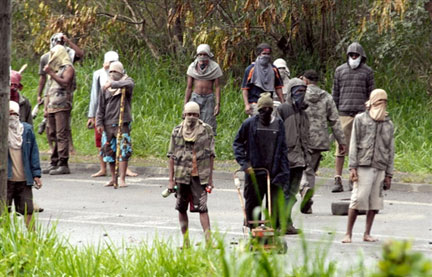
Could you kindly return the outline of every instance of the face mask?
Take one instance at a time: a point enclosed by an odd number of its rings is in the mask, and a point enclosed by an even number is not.
[[[284,80],[288,79],[289,81],[290,74],[287,70],[283,68],[279,68],[279,72],[283,80]]]
[[[270,63],[271,57],[268,55],[260,55],[259,59],[258,61],[260,65],[266,65]]]
[[[271,109],[261,109],[257,112],[259,112],[259,119],[262,124],[267,126],[268,125],[270,124],[272,114],[273,110]]]
[[[358,59],[354,59],[350,57],[349,57],[348,61],[349,65],[352,69],[356,69],[360,64],[361,60],[361,57],[356,58]]]
[[[292,90],[291,97],[297,107],[299,107],[303,104],[306,92],[304,89],[303,91],[301,87],[294,87]]]
[[[198,118],[193,116],[186,116],[185,118],[185,122],[187,126],[187,127],[191,129],[195,127],[198,121]]]
[[[111,79],[115,81],[119,81],[123,76],[124,75],[118,72],[110,72],[109,74]]]
[[[14,114],[12,115],[10,115],[9,118],[9,127],[12,128],[18,128],[16,127],[19,122],[19,116]]]
[[[209,59],[209,57],[207,56],[198,56],[197,59],[199,61],[208,61]]]

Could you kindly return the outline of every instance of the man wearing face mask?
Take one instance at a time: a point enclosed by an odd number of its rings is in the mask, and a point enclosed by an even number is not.
[[[50,60],[43,70],[51,77],[51,84],[48,89],[46,97],[45,116],[47,117],[49,126],[48,135],[54,143],[51,156],[51,162],[49,167],[43,170],[43,173],[49,173],[50,175],[71,174],[68,166],[69,152],[69,129],[70,115],[72,107],[72,95],[74,88],[74,81],[75,71],[69,56],[64,46],[58,45],[51,49]]]
[[[348,149],[349,147],[351,132],[355,115],[365,111],[365,103],[374,87],[374,76],[373,71],[370,67],[366,65],[366,55],[360,43],[354,42],[347,48],[347,62],[336,68],[334,78],[332,95],[335,103],[338,110]],[[340,147],[336,147],[335,171],[335,182],[331,192],[343,192],[342,178],[341,178],[345,157],[349,152],[340,153]],[[350,188],[351,190],[351,183],[349,183]]]
[[[190,101],[196,102],[200,107],[200,119],[211,126],[216,136],[216,128],[217,126],[216,117],[219,113],[220,109],[220,79],[223,74],[221,68],[216,62],[211,59],[215,56],[210,50],[210,46],[207,44],[200,44],[197,49],[197,54],[194,62],[189,65],[187,72],[187,86],[185,94],[184,104]]]
[[[258,45],[256,52],[257,56],[256,61],[246,68],[242,83],[242,94],[245,107],[245,113],[250,116],[258,114],[257,103],[261,93],[270,92],[272,98],[275,92],[281,103],[285,102],[282,91],[283,83],[279,71],[271,62],[271,56],[272,50],[269,44],[265,43],[262,43]]]
[[[305,111],[307,105],[304,101],[306,90],[306,83],[302,80],[298,78],[292,78],[288,84],[288,89],[291,95],[291,103],[286,102],[278,107],[277,111],[284,124],[286,134],[285,137],[288,152],[287,156],[289,161],[290,171],[289,190],[287,191],[285,196],[287,200],[288,228],[287,226],[286,234],[298,234],[299,230],[294,227],[291,215],[293,206],[296,202],[296,196],[299,191],[299,187],[303,172],[310,160],[310,155],[308,150],[309,142],[309,121]]]
[[[260,168],[264,168],[268,170],[270,174],[271,186],[271,198],[273,203],[267,203],[267,205],[272,205],[273,216],[277,219],[275,228],[282,229],[286,226],[284,222],[280,222],[280,212],[277,207],[279,207],[277,199],[283,198],[284,193],[288,190],[288,186],[290,174],[289,165],[287,157],[287,148],[285,142],[285,136],[286,132],[282,121],[273,115],[273,101],[270,93],[263,93],[257,102],[258,114],[245,120],[241,126],[234,140],[233,147],[234,153],[236,160],[245,172],[245,185],[244,192],[246,216],[248,222],[244,224],[250,228],[254,226],[247,223],[252,220],[260,220],[260,218],[254,218],[254,210],[258,207],[262,206],[262,201],[267,192],[267,177],[265,171],[253,169]],[[251,175],[255,175],[257,184],[253,183]]]
[[[207,207],[207,193],[210,193],[213,188],[212,176],[213,168],[213,161],[215,156],[213,131],[211,126],[200,120],[200,109],[198,104],[192,101],[185,104],[183,113],[184,119],[181,124],[175,127],[172,132],[168,153],[169,163],[169,179],[168,190],[174,192],[177,185],[176,196],[177,198],[176,209],[179,213],[179,221],[184,240],[183,243],[184,248],[189,246],[188,225],[188,218],[187,211],[189,205],[191,212],[198,212],[200,215],[200,220],[205,236],[207,243],[210,243],[210,222]]]
[[[38,188],[42,187],[41,176],[41,172],[38,148],[34,134],[32,130],[32,126],[24,122],[20,122],[19,117],[20,112],[18,103],[10,100],[9,105],[8,147],[8,169],[7,192],[7,204],[9,208],[14,201],[16,211],[24,215],[27,228],[34,230],[34,226],[30,226],[30,222],[34,211],[33,203],[32,186],[34,185]]]
[[[282,90],[283,94],[283,98],[288,102],[291,102],[290,97],[291,99],[290,93],[288,93],[288,83],[290,79],[290,71],[285,60],[281,58],[277,58],[273,63],[274,66],[278,69],[283,82],[283,86]],[[277,95],[273,95],[274,104],[275,108],[281,104],[278,100],[278,96]]]
[[[352,237],[352,230],[359,210],[366,210],[366,229],[363,237],[363,241],[370,242],[374,242],[378,240],[370,236],[370,233],[375,215],[380,209],[383,209],[383,190],[390,190],[394,161],[394,126],[386,111],[387,107],[387,93],[382,89],[376,89],[371,92],[370,99],[366,102],[366,111],[357,115],[354,120],[349,152],[349,157],[350,179],[353,183],[353,188],[349,210],[348,217],[347,231],[342,243],[351,243]]]
[[[132,155],[132,149],[130,133],[132,118],[132,97],[134,85],[134,80],[124,73],[122,62],[116,61],[110,64],[109,69],[109,78],[103,86],[99,98],[96,120],[96,127],[98,132],[102,133],[101,153],[103,156],[103,161],[109,163],[111,174],[111,180],[104,186],[114,186],[116,181],[115,166],[117,143],[120,143],[121,154],[119,164],[119,187],[127,187],[125,179],[129,157]],[[123,124],[119,127],[119,122],[122,90],[125,92],[123,119]],[[121,129],[121,141],[117,141],[117,134],[120,127]]]

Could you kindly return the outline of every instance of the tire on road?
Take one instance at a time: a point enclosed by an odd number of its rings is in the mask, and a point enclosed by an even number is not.
[[[341,199],[340,201],[334,202],[331,203],[331,210],[333,215],[342,215],[340,216],[348,215],[348,212],[350,203],[350,199]],[[363,210],[359,210],[358,213],[358,215],[365,215],[367,211]]]

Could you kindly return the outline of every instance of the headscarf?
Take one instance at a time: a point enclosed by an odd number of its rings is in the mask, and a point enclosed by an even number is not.
[[[182,123],[179,131],[180,131],[185,141],[191,142],[195,142],[199,134],[203,131],[204,126],[203,128],[202,122],[199,118],[192,116],[185,116],[185,118]],[[183,114],[186,115],[188,113],[193,113],[200,114],[200,110],[199,106],[196,102],[190,101],[184,107],[184,109]]]
[[[124,80],[128,77],[127,74],[124,73],[124,69],[122,63],[118,61],[111,63],[109,69],[109,80],[111,81],[115,81]],[[121,88],[112,88],[110,87],[107,89],[113,96],[121,93]]]
[[[187,75],[195,79],[200,80],[214,80],[218,78],[222,77],[223,74],[221,69],[217,62],[214,61],[210,58],[214,57],[213,53],[210,50],[210,46],[207,44],[202,44],[197,47],[197,54],[194,61],[189,66],[187,71]],[[202,71],[199,66],[199,62],[203,58],[197,55],[201,53],[204,53],[208,55],[208,58],[205,59],[208,60],[208,65]]]
[[[115,61],[119,61],[119,56],[117,52],[113,51],[109,51],[104,54],[104,63],[114,62]]]
[[[369,99],[366,103],[366,107],[369,111],[369,116],[376,121],[384,121],[386,116],[389,114],[386,110],[387,103],[385,102],[384,102],[379,105],[373,105],[380,100],[387,100],[387,93],[382,89],[374,89],[371,93]]]
[[[69,56],[65,47],[59,44],[55,46],[50,50],[50,58],[48,62],[48,64],[55,72],[59,71],[61,67],[68,65],[72,65],[72,62]]]
[[[8,146],[13,149],[21,149],[23,138],[22,140],[22,136],[24,129],[23,124],[20,122],[19,117],[19,105],[18,103],[13,101],[9,101],[9,111],[15,113],[14,115],[10,115],[9,117],[8,134]]]

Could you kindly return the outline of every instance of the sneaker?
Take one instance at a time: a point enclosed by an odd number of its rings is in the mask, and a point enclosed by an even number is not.
[[[51,170],[55,170],[59,167],[55,165],[50,165],[50,166],[42,170],[42,173],[45,174],[49,174]]]
[[[293,225],[289,225],[285,231],[285,234],[288,235],[295,235],[299,234],[300,230],[300,229],[295,228]]]
[[[335,178],[335,182],[331,192],[334,193],[343,192],[342,180],[340,176],[336,176]]]
[[[49,172],[50,175],[55,175],[70,174],[70,170],[69,170],[68,166],[60,166],[56,169],[54,169]]]

